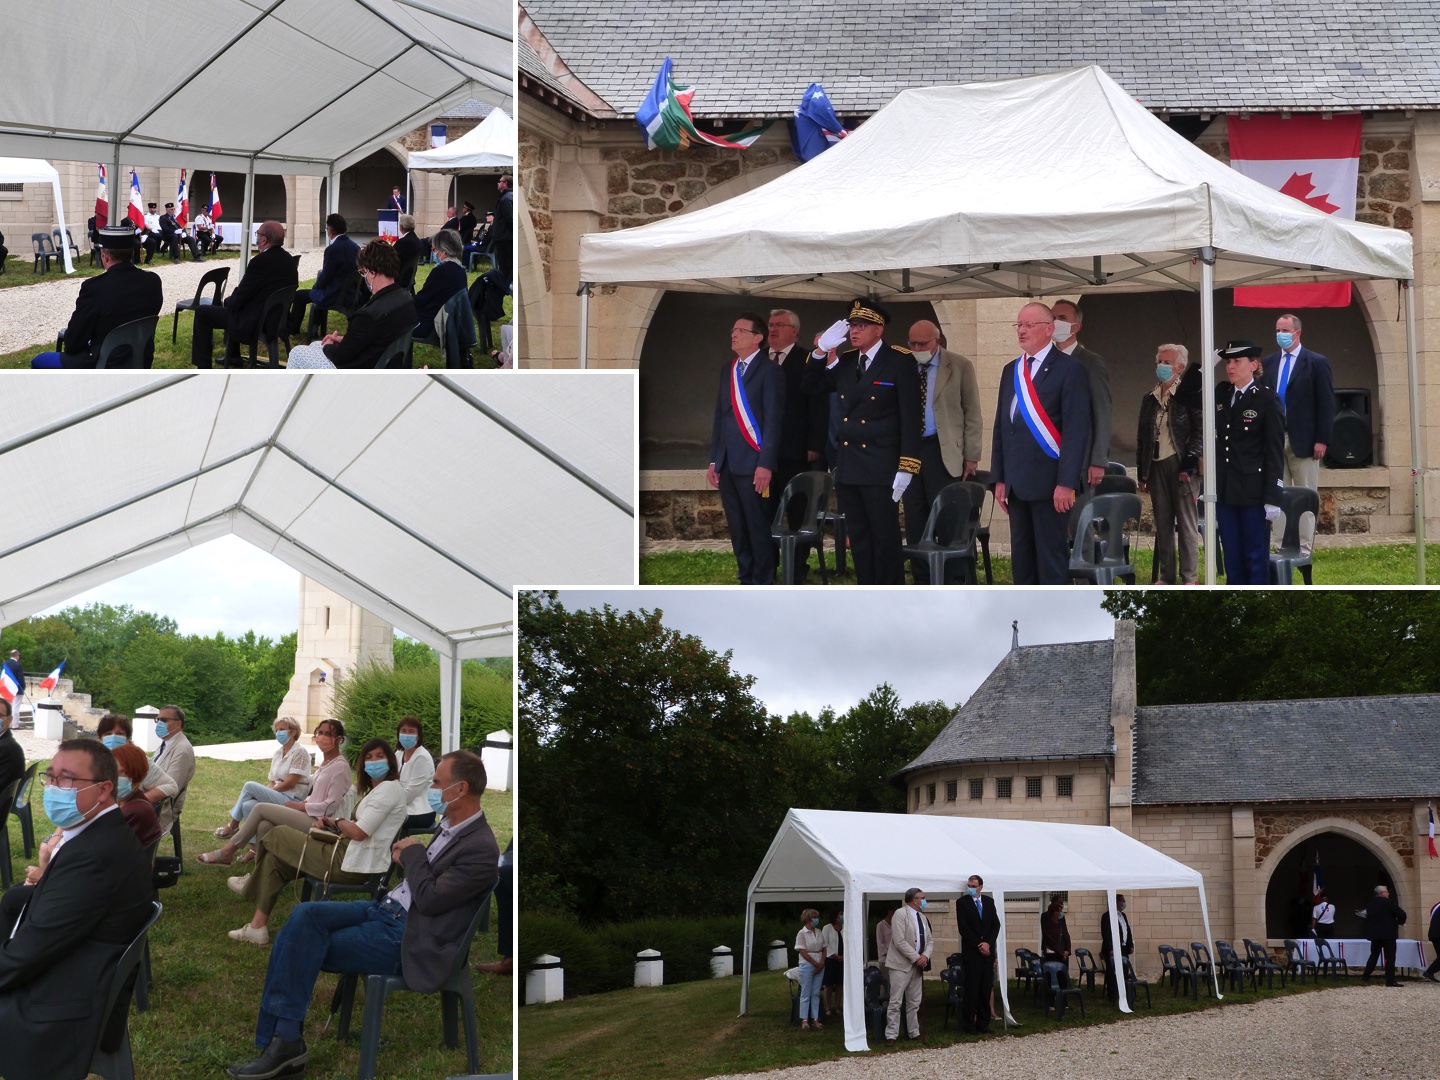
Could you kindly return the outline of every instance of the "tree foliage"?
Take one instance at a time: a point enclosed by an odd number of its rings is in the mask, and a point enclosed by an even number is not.
[[[438,762],[441,744],[440,683],[438,661],[428,667],[406,666],[393,668],[375,663],[362,664],[336,683],[336,715],[345,723],[347,734],[346,749],[353,757],[368,738],[379,735],[394,745],[398,723],[405,715],[414,715],[423,722],[424,743]],[[462,665],[460,746],[478,750],[491,732],[511,728],[513,686],[503,674],[478,665]]]

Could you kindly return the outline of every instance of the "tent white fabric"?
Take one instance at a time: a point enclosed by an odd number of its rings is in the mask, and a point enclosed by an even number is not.
[[[1196,888],[1205,942],[1211,942],[1203,875],[1111,827],[929,815],[906,815],[791,809],[787,815],[749,887],[740,1013],[747,1013],[755,905],[762,902],[842,902],[849,915],[844,925],[844,951],[847,957],[864,957],[868,928],[862,914],[871,899],[902,898],[907,888],[920,887],[929,899],[964,897],[967,877],[979,873],[1001,916],[1002,927],[996,950],[1001,976],[998,980],[1006,1023],[1013,1023],[1004,976],[1011,958],[1006,943],[1004,904],[1006,894],[1048,891],[1106,891],[1112,922],[1112,935],[1118,940],[1115,906],[1117,889]],[[844,1018],[847,1050],[868,1050],[864,1023],[862,964],[845,964]],[[1130,1012],[1122,984],[1120,1007]]]
[[[463,175],[487,170],[512,168],[518,142],[517,123],[502,109],[496,108],[477,126],[453,142],[430,150],[411,152],[408,157],[408,169],[413,170],[434,171],[449,174]]]
[[[632,584],[635,571],[634,378],[550,374],[315,375],[299,376],[75,372],[60,386],[47,379],[15,379],[0,421],[0,454],[6,462],[11,504],[25,509],[0,521],[0,625],[7,625],[185,549],[232,532],[438,650],[441,659],[443,746],[458,745],[460,662],[466,658],[511,655],[515,588],[526,586]]]
[[[1169,129],[1096,66],[1056,74],[904,91],[837,146],[769,183],[715,205],[632,229],[585,235],[580,241],[579,276],[582,283],[581,364],[585,364],[589,284],[640,283],[666,289],[844,300],[853,296],[899,294],[922,300],[1039,296],[1091,292],[1182,290],[1200,294],[1203,357],[1214,350],[1213,290],[1248,284],[1412,277],[1413,245],[1408,233],[1329,216],[1237,173]],[[1413,318],[1413,290],[1406,287],[1413,469],[1423,476]],[[1415,485],[1417,577],[1424,584],[1424,506],[1418,479]],[[1214,444],[1213,371],[1205,364],[1205,446]],[[1206,582],[1215,580],[1214,506],[1205,516]],[[1214,503],[1213,455],[1206,455],[1205,500]]]
[[[0,183],[46,183],[51,185],[55,207],[55,220],[49,227],[65,230],[65,222],[61,189],[57,170],[44,160],[19,158],[0,158]],[[59,245],[66,273],[74,273],[74,268],[69,247],[63,243]]]

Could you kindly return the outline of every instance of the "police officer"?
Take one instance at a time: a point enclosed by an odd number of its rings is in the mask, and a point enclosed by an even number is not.
[[[903,584],[904,574],[898,504],[912,477],[920,471],[919,449],[922,415],[916,364],[906,349],[885,344],[882,339],[890,314],[873,300],[855,299],[847,316],[819,335],[801,383],[805,393],[836,391],[840,415],[836,475],[837,500],[845,518],[859,584]],[[848,339],[852,349],[829,360],[829,353]]]
[[[1277,394],[1255,380],[1262,349],[1250,340],[1234,340],[1220,351],[1232,390],[1217,392],[1216,449],[1217,500],[1216,517],[1228,585],[1264,585],[1268,583],[1269,528],[1266,521],[1278,518],[1284,459],[1284,413]]]

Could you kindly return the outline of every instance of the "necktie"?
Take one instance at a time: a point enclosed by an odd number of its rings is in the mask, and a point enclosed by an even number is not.
[[[742,360],[740,363],[740,376],[743,381],[748,367],[748,360]]]
[[[975,899],[975,903],[977,911],[977,914],[983,916],[983,909],[982,900],[978,895]]]
[[[920,397],[922,408],[922,437],[926,434],[928,427],[926,417],[928,402],[928,394],[929,362],[918,366],[920,386]]]
[[[917,952],[923,954],[925,948],[924,921],[923,917],[917,911],[916,916],[918,934],[918,943]]]
[[[1283,356],[1278,385],[1279,395],[1283,403],[1285,402],[1292,361],[1292,353],[1286,352]]]
[[[772,350],[770,356],[772,362],[779,363],[781,354],[779,350]]]

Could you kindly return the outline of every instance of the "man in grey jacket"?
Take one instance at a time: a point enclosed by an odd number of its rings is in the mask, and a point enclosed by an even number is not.
[[[1109,460],[1112,426],[1112,400],[1105,358],[1079,344],[1078,336],[1082,328],[1084,315],[1077,304],[1068,300],[1060,300],[1051,305],[1056,322],[1054,346],[1079,361],[1086,372],[1090,393],[1091,423],[1091,437],[1087,447],[1086,487],[1093,489],[1105,472]]]

